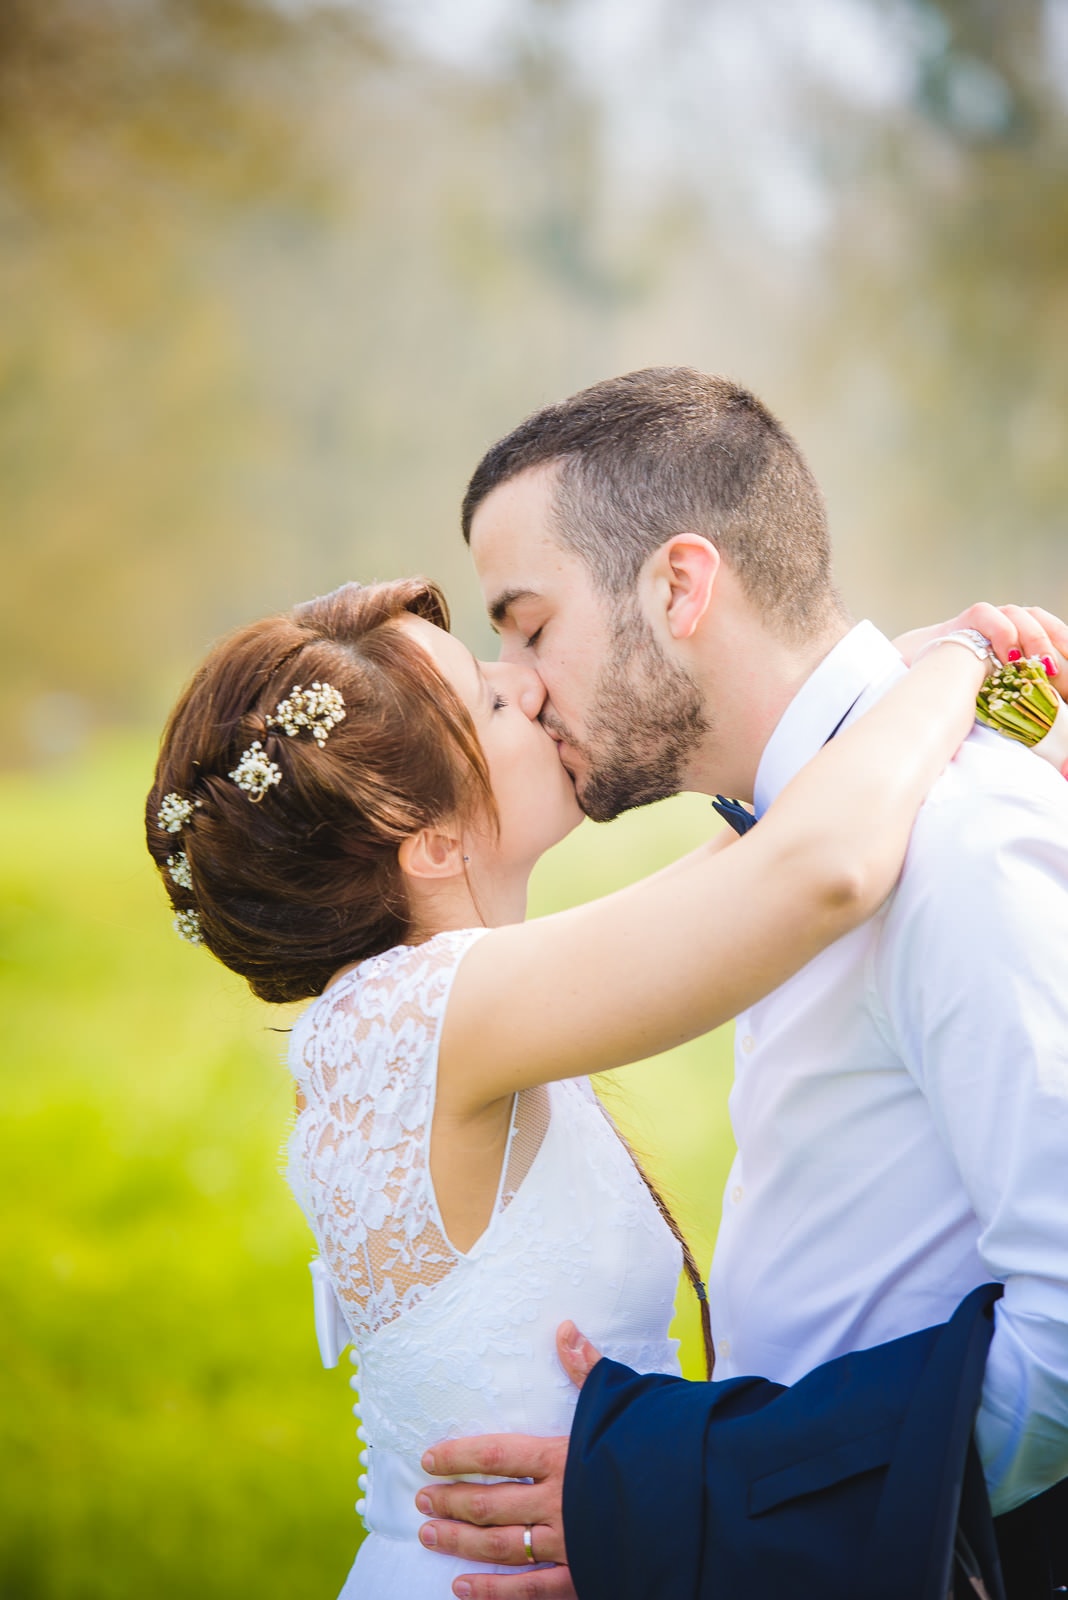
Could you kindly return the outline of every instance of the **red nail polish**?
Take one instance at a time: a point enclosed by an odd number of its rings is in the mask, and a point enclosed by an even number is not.
[[[1055,676],[1057,671],[1055,664],[1049,656],[1043,656],[1041,660],[1048,676],[1051,677]]]
[[[1008,663],[1014,663],[1022,659],[1022,654],[1021,650],[1017,648],[1013,648],[1008,652],[1007,659]]]

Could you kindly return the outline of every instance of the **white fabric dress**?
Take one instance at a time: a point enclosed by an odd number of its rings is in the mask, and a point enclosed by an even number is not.
[[[438,1044],[452,979],[463,955],[484,930],[464,930],[374,957],[337,980],[300,1018],[291,1037],[290,1067],[306,1101],[290,1141],[287,1177],[317,1239],[316,1326],[327,1364],[351,1341],[363,1441],[360,1509],[369,1531],[342,1592],[343,1600],[447,1600],[455,1576],[480,1566],[423,1550],[414,1496],[427,1480],[419,1464],[424,1448],[444,1438],[491,1432],[567,1433],[577,1396],[555,1358],[555,1330],[561,1321],[572,1318],[603,1352],[641,1371],[679,1372],[675,1343],[667,1334],[681,1262],[679,1249],[622,1143],[585,1079],[556,1083],[517,1094],[493,1217],[481,1239],[464,1254],[450,1244],[438,1211],[428,1167]]]

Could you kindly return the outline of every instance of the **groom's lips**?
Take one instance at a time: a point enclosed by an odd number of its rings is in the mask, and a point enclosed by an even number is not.
[[[573,783],[576,779],[573,767],[564,754],[565,749],[569,748],[573,750],[576,748],[559,729],[543,721],[542,726],[546,732],[556,745],[558,758]]]
[[[566,743],[560,735],[550,730],[548,730],[557,747],[557,755],[562,765],[570,772],[570,767],[564,753]]]
[[[570,782],[573,787],[577,788],[578,777],[574,768],[561,752],[561,744],[558,742],[558,754],[561,765]]]

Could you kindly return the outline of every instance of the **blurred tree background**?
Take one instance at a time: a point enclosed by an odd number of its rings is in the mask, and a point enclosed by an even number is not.
[[[9,1023],[2,1160],[10,1184],[0,1288],[0,1593],[22,1599],[182,1594],[331,1595],[352,1555],[355,1464],[338,1385],[314,1372],[301,1225],[272,1168],[289,1092],[270,1018],[171,933],[138,838],[154,730],[205,645],[227,626],[342,582],[422,570],[444,582],[467,640],[489,647],[456,518],[465,478],[485,445],[536,405],[614,371],[674,361],[736,374],[762,394],[798,435],[827,491],[847,601],[890,629],[952,612],[979,595],[1068,607],[1068,0],[49,0],[5,0],[0,12],[0,490],[6,579],[0,593],[3,993]],[[730,1065],[724,1038],[627,1077],[626,1115],[708,1254],[729,1142],[722,1109]],[[608,886],[688,844],[707,817],[684,800],[571,842],[538,882],[539,910]]]

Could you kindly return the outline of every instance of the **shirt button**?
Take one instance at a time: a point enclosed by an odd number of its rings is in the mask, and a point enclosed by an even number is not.
[[[752,1035],[746,1034],[741,1041],[741,1048],[744,1054],[748,1055],[751,1054],[755,1047],[755,1040]]]
[[[718,1345],[718,1354],[725,1360],[729,1359],[731,1352],[731,1347],[729,1339],[722,1339]]]
[[[732,1202],[737,1205],[743,1200],[744,1190],[742,1184],[736,1184],[732,1190],[731,1195]]]

